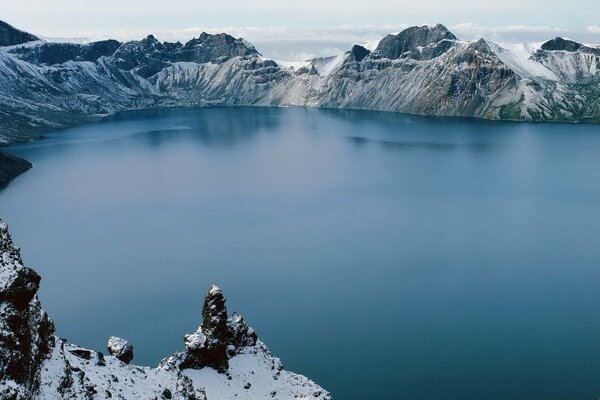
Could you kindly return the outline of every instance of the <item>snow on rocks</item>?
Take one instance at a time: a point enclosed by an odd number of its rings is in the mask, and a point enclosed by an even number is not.
[[[23,266],[19,250],[13,243],[7,225],[0,220],[0,399],[30,399],[39,384],[38,371],[41,364],[50,352],[54,344],[54,325],[43,310],[37,296],[40,280],[40,276],[33,270]]]
[[[75,345],[55,336],[53,323],[42,309],[37,296],[40,278],[33,270],[23,266],[18,248],[14,246],[6,224],[0,220],[0,400],[107,399],[160,399],[189,400],[278,399],[284,400],[303,399],[331,400],[330,394],[308,378],[284,370],[281,361],[274,357],[240,315],[235,313],[228,317],[222,290],[214,285],[207,292],[202,310],[202,323],[197,332],[184,336],[185,350],[163,360],[157,369],[127,364],[133,358],[133,347],[124,339],[112,336],[108,342],[109,355]]]
[[[133,346],[129,342],[124,339],[115,336],[111,336],[108,341],[107,348],[110,355],[114,356],[118,359],[127,364],[133,359]]]

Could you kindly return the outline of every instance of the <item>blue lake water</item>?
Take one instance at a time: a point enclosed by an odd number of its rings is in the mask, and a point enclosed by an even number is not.
[[[26,262],[42,274],[41,301],[57,324],[59,336],[102,351],[110,334],[125,337],[135,345],[135,363],[152,365],[183,346],[182,335],[198,327],[204,292],[213,281],[224,289],[230,311],[238,310],[288,369],[310,376],[340,400],[369,399],[597,399],[600,395],[600,125],[506,123],[418,117],[372,112],[257,108],[214,108],[131,112],[50,135],[50,139],[9,149],[33,162],[36,167],[0,192],[0,215],[10,226]]]

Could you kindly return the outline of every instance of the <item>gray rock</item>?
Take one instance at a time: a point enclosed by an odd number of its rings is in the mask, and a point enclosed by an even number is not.
[[[443,41],[454,41],[458,38],[448,30],[445,26],[439,24],[433,27],[425,26],[417,26],[411,27],[403,31],[396,35],[389,35],[383,38],[378,45],[375,51],[378,55],[384,58],[393,59],[406,58],[421,59],[425,58],[429,59],[438,56],[447,50],[452,43],[439,44]],[[426,55],[422,55],[420,48],[426,47],[433,47],[434,49],[428,51]]]
[[[117,337],[113,336],[108,339],[107,347],[109,354],[113,356],[127,364],[133,359],[133,346],[129,342],[124,339]]]

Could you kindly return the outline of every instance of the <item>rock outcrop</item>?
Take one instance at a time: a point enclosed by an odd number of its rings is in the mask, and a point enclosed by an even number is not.
[[[374,53],[380,57],[389,59],[410,58],[418,60],[425,59],[430,59],[438,56],[450,48],[458,38],[444,26],[440,24],[433,27],[425,26],[419,26],[411,27],[403,31],[396,35],[389,35],[383,38],[378,45]]]
[[[108,339],[107,348],[110,355],[115,357],[128,365],[133,358],[133,346],[129,342],[124,339],[117,337],[113,336]]]
[[[6,224],[0,221],[0,399],[30,399],[40,386],[39,373],[41,365],[49,356],[54,346],[55,340],[53,323],[42,309],[37,294],[40,282],[40,276],[33,270],[24,266],[21,259],[19,250],[13,243]]]
[[[13,179],[23,173],[27,171],[32,167],[31,163],[25,160],[10,154],[2,152],[0,152],[0,188],[5,186]]]
[[[206,295],[202,311],[202,325],[193,333],[184,336],[185,350],[161,362],[162,367],[185,369],[189,368],[200,369],[208,366],[220,372],[226,372],[229,367],[229,359],[235,356],[245,349],[256,345],[258,340],[257,336],[253,329],[248,327],[241,316],[235,313],[229,318],[225,304],[225,299],[220,288],[212,284]]]
[[[0,221],[0,400],[111,399],[171,399],[182,400],[297,399],[331,400],[329,393],[307,378],[284,370],[280,360],[274,357],[237,313],[228,318],[223,292],[214,285],[209,289],[204,302],[202,324],[195,333],[185,336],[185,350],[163,360],[158,368],[142,367],[128,364],[133,357],[133,347],[122,338],[110,337],[108,345],[109,355],[75,345],[55,336],[53,323],[42,309],[37,294],[41,277],[33,270],[24,266],[18,248],[14,246],[6,224]]]

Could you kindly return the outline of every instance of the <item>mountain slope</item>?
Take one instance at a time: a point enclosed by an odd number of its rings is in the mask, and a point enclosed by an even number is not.
[[[358,45],[341,55],[308,61],[300,68],[286,68],[263,58],[251,44],[224,34],[212,35],[204,33],[186,43],[162,43],[151,35],[142,40],[123,43],[109,40],[87,44],[51,43],[38,40],[0,47],[0,142],[12,142],[34,137],[45,130],[60,128],[126,109],[178,106],[249,105],[274,106],[305,106],[368,109],[421,114],[519,120],[554,121],[600,121],[599,95],[600,91],[600,49],[559,38],[547,42],[535,49],[510,45],[505,47],[482,39],[470,42],[461,41],[443,25],[412,27],[398,34],[385,37],[372,52]]]
[[[215,399],[221,400],[246,399],[304,399],[331,400],[329,393],[307,378],[284,370],[281,361],[273,356],[239,314],[228,315],[222,291],[214,285],[207,292],[202,313],[204,321],[195,333],[185,336],[185,350],[165,359],[158,368],[152,368],[129,365],[132,355],[123,354],[119,346],[128,346],[124,340],[112,337],[109,343],[109,356],[74,345],[54,335],[54,325],[42,308],[37,295],[41,277],[33,270],[24,266],[18,248],[14,246],[6,224],[0,221],[0,398],[8,400],[57,399],[176,399],[196,400]]]

